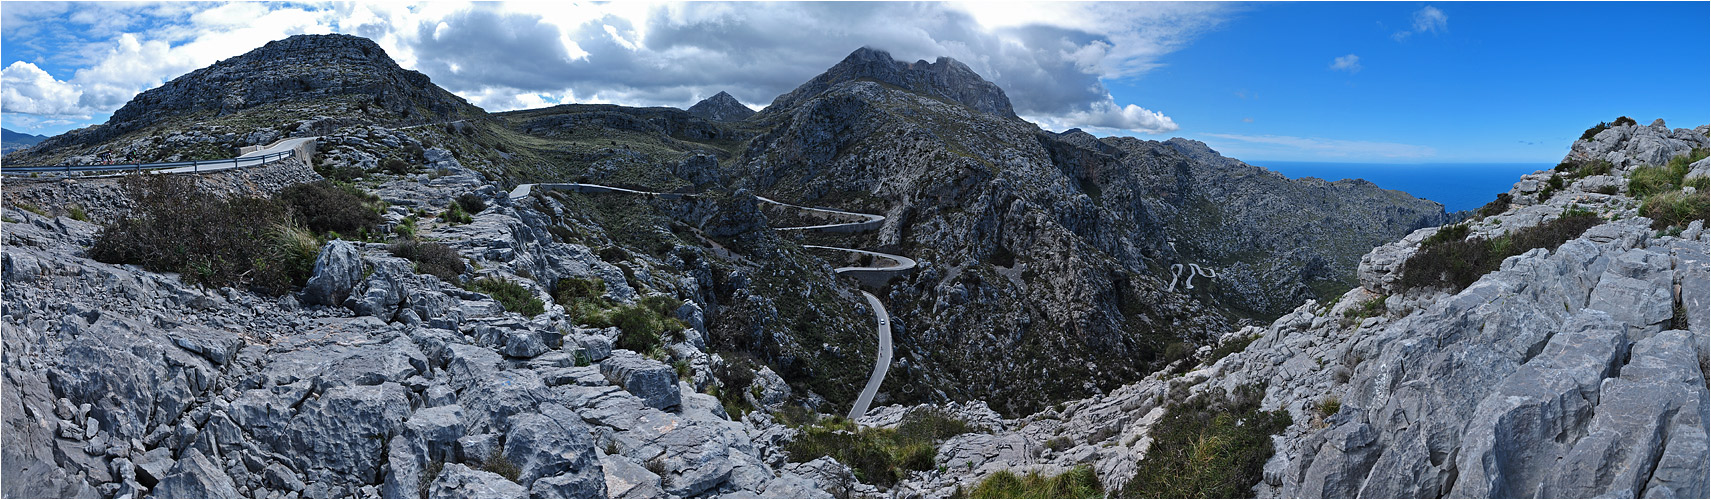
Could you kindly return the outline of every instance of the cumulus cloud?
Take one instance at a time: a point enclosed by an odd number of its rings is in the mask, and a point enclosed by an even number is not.
[[[1178,125],[1169,117],[1159,112],[1149,110],[1133,104],[1119,106],[1113,101],[1109,100],[1093,104],[1088,109],[1072,111],[1060,117],[1037,117],[1033,119],[1048,128],[1064,129],[1071,128],[1088,128],[1101,131],[1128,131],[1154,134],[1170,132],[1179,129]]]
[[[1411,159],[1429,158],[1437,153],[1432,147],[1398,143],[1346,140],[1270,135],[1251,135],[1208,133],[1207,136],[1247,143],[1248,151],[1259,151],[1258,155],[1273,154],[1293,154],[1308,153],[1318,157],[1363,158]]]
[[[86,115],[78,104],[81,92],[68,83],[57,80],[34,64],[22,61],[15,61],[0,72],[0,83],[4,84],[0,91],[0,105],[10,112],[56,117]]]
[[[1351,73],[1357,73],[1362,67],[1359,60],[1359,56],[1352,54],[1347,55],[1335,58],[1329,67],[1333,70],[1338,70],[1347,71]]]
[[[1392,35],[1393,40],[1402,41],[1415,34],[1430,33],[1436,34],[1447,30],[1447,15],[1435,7],[1428,5],[1413,13],[1411,29],[1397,32]]]
[[[82,59],[61,70],[45,67],[78,93],[80,112],[110,112],[136,93],[184,73],[292,34],[339,32],[372,38],[403,66],[421,71],[444,87],[494,112],[557,102],[598,102],[685,107],[723,90],[757,109],[866,45],[882,49],[903,60],[953,57],[1004,88],[1019,115],[1045,123],[1158,133],[1177,129],[1171,118],[1137,103],[1116,103],[1101,79],[1134,77],[1159,66],[1159,59],[1221,22],[1231,7],[1225,5],[1064,3],[1011,5],[1001,8],[975,4],[907,3],[648,3],[574,4],[562,3],[285,4],[242,2],[210,5],[59,4],[7,7],[3,21],[9,60],[14,47],[40,46],[35,56],[77,53]],[[22,105],[6,101],[5,113],[28,113]]]

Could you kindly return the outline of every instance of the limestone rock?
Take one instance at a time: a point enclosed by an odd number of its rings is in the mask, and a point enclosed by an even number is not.
[[[613,351],[610,357],[600,362],[601,372],[608,380],[640,398],[649,406],[664,410],[674,408],[680,404],[681,399],[676,381],[678,376],[671,366],[645,358],[633,352],[621,349]]]

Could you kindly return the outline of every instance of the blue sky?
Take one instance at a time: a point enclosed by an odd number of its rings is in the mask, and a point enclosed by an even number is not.
[[[1006,89],[1021,116],[1054,131],[1077,127],[1102,135],[1197,139],[1242,160],[1392,163],[1555,162],[1584,127],[1625,114],[1645,122],[1661,117],[1677,128],[1707,123],[1711,4],[1705,2],[1523,3],[1382,2],[1378,3],[734,3],[625,2],[608,4],[427,2],[159,3],[7,2],[0,8],[1,124],[12,130],[50,135],[101,121],[139,91],[277,39],[300,33],[347,33],[373,38],[404,67],[426,72],[436,83],[494,112],[578,101],[684,107],[722,90],[759,109],[865,44],[907,60],[952,56]]]
[[[1711,87],[1707,2],[1421,3],[1333,3],[1250,4],[1222,25],[1161,60],[1163,66],[1143,76],[1108,85],[1119,102],[1144,101],[1168,114],[1183,127],[1172,134],[1203,140],[1226,155],[1249,160],[1380,162],[1557,162],[1586,127],[1625,114],[1646,123],[1661,117],[1673,128],[1706,125]],[[1414,18],[1427,8],[1439,11],[1428,18],[1424,31],[1415,27]],[[1337,59],[1353,54],[1359,68],[1334,69]],[[1256,142],[1269,136],[1282,145]],[[1324,148],[1299,146],[1319,140]]]

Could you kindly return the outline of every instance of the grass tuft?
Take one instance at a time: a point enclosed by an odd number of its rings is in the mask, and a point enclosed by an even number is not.
[[[1036,471],[1031,471],[1020,477],[1007,470],[997,472],[982,480],[968,495],[972,498],[1103,498],[1104,492],[1096,474],[1089,465],[1079,465],[1056,476],[1045,476]]]
[[[494,277],[487,277],[472,281],[469,285],[470,289],[490,295],[502,305],[507,311],[516,312],[528,317],[535,316],[544,313],[544,303],[524,286],[514,282]]]

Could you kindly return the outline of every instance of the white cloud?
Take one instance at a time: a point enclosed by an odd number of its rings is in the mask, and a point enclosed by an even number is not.
[[[0,72],[0,104],[6,111],[53,117],[59,117],[87,115],[78,104],[81,92],[70,84],[57,80],[34,64],[22,61],[15,61]]]
[[[1435,149],[1431,147],[1398,143],[1362,141],[1270,135],[1250,135],[1209,133],[1203,135],[1246,143],[1244,148],[1235,148],[1250,152],[1243,156],[1263,157],[1268,154],[1312,155],[1317,157],[1350,158],[1418,159],[1436,155]]]
[[[1048,116],[1026,117],[1046,128],[1060,131],[1072,128],[1086,128],[1098,131],[1126,131],[1151,134],[1165,133],[1177,130],[1178,126],[1172,119],[1159,112],[1148,110],[1132,104],[1120,107],[1113,101],[1109,100],[1095,104],[1084,110],[1076,110],[1060,116]]]
[[[1358,56],[1354,54],[1350,54],[1345,56],[1337,57],[1329,67],[1333,70],[1340,70],[1347,71],[1351,73],[1355,73],[1362,69]]]
[[[1392,38],[1397,41],[1402,41],[1415,34],[1428,33],[1436,34],[1447,30],[1447,15],[1435,7],[1428,5],[1412,14],[1412,25],[1411,30],[1400,31],[1393,34]]]

